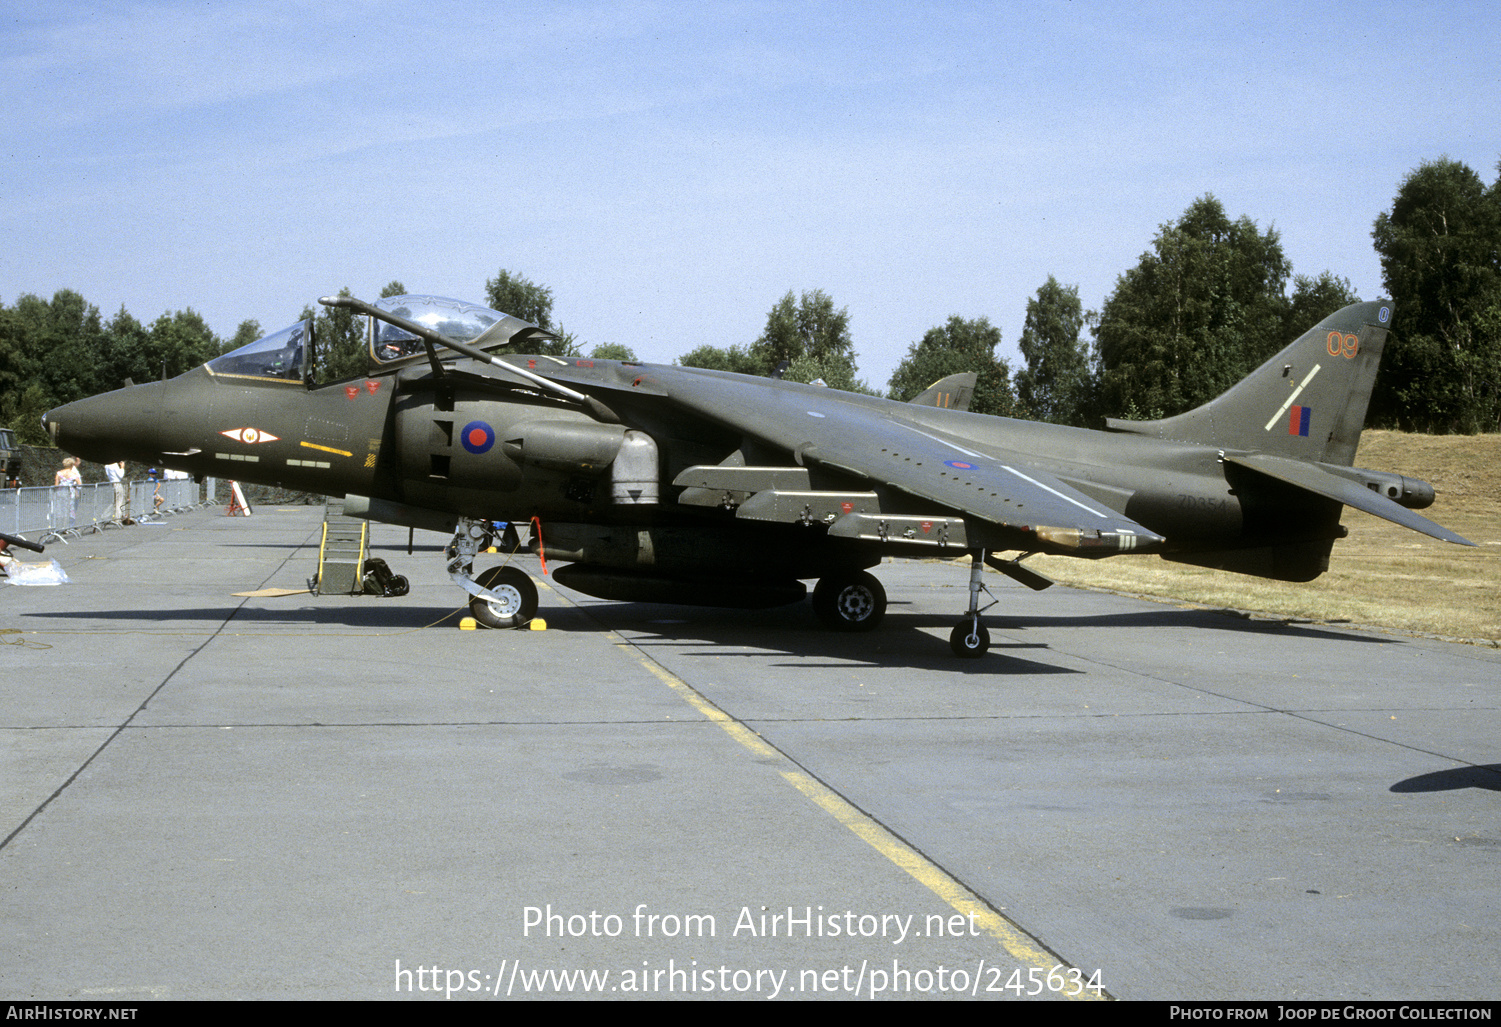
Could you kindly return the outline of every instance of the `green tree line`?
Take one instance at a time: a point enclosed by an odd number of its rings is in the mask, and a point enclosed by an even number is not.
[[[985,317],[952,316],[913,342],[889,382],[886,395],[906,401],[946,374],[972,370],[978,377],[972,411],[1096,427],[1107,417],[1156,418],[1181,412],[1212,399],[1329,313],[1357,300],[1348,281],[1327,271],[1314,276],[1294,274],[1274,229],[1261,230],[1247,215],[1232,220],[1218,199],[1206,194],[1161,228],[1135,266],[1122,273],[1100,309],[1085,311],[1077,289],[1050,276],[1029,300],[1018,344],[1023,363],[1015,369],[996,354],[1002,331]],[[1369,425],[1439,433],[1501,431],[1501,171],[1489,187],[1466,165],[1445,158],[1424,163],[1402,179],[1390,209],[1375,217],[1372,238],[1397,315],[1373,397]],[[123,309],[107,321],[75,291],[59,290],[50,301],[28,294],[0,308],[0,422],[29,442],[43,442],[39,417],[49,407],[136,381],[177,374],[260,336],[261,325],[247,320],[228,341],[217,338],[192,308],[165,314],[146,326]],[[802,381],[876,394],[859,376],[849,313],[822,290],[789,291],[772,305],[760,335],[747,343],[701,346],[677,357],[678,364]],[[553,332],[553,339],[528,346],[558,356],[585,356],[581,342],[553,318],[553,290],[503,268],[483,287],[486,304]],[[327,381],[363,373],[364,328],[346,309],[306,310],[301,316],[316,319],[317,379]],[[587,351],[593,358],[637,359],[629,346],[604,342]],[[405,294],[403,283],[392,281],[381,296]]]
[[[1163,225],[1136,265],[1122,274],[1099,310],[1085,310],[1076,289],[1050,276],[1028,301],[1018,346],[1024,362],[1014,370],[994,352],[1002,333],[986,318],[951,317],[914,341],[889,382],[888,396],[905,402],[945,375],[971,370],[979,376],[971,410],[1097,428],[1108,417],[1152,419],[1186,411],[1219,395],[1330,313],[1359,300],[1347,280],[1327,271],[1312,276],[1294,274],[1275,229],[1262,230],[1246,215],[1232,220],[1219,200],[1208,194],[1195,200],[1179,218]],[[1501,176],[1488,188],[1468,166],[1446,158],[1422,164],[1402,180],[1390,209],[1375,219],[1372,235],[1396,318],[1371,403],[1368,425],[1434,433],[1501,431]],[[763,335],[748,345],[702,346],[678,358],[681,364],[764,375],[783,365],[782,377],[870,392],[858,378],[846,312],[817,290],[784,296],[769,312]]]
[[[143,325],[122,308],[108,321],[78,293],[63,288],[48,301],[31,294],[21,296],[13,306],[0,303],[0,423],[15,430],[20,441],[42,445],[46,440],[40,424],[41,415],[53,406],[121,387],[127,379],[139,382],[177,375],[221,353],[221,342],[192,308],[163,314],[149,325]]]

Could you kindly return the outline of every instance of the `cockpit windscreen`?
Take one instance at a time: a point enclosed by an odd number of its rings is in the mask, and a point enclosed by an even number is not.
[[[208,362],[206,366],[213,374],[273,379],[302,382],[304,356],[310,325],[310,321],[302,321],[292,326],[248,344]]]

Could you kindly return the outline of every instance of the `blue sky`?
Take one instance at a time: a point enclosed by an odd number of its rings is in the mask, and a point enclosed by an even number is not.
[[[760,2],[636,3],[16,3],[0,2],[0,301],[71,287],[110,316],[123,305],[140,320],[192,306],[226,339],[248,317],[270,332],[293,321],[305,303],[345,286],[370,300],[393,278],[415,291],[483,301],[484,282],[503,267],[554,289],[556,318],[588,345],[623,342],[646,360],[668,361],[699,345],[752,342],[780,295],[820,288],[848,310],[862,377],[882,389],[910,344],[951,315],[991,318],[1013,362],[1028,298],[1053,274],[1096,310],[1160,229],[1205,192],[1279,235],[1295,273],[1343,275],[1364,299],[1383,292],[1370,227],[1412,168],[1446,154],[1495,182],[1501,151],[1501,6],[1488,3],[879,3]]]

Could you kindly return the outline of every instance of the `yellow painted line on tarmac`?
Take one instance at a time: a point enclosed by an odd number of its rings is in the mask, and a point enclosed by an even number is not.
[[[1026,931],[979,899],[974,893],[828,787],[800,770],[782,771],[782,776],[816,805],[994,939],[1024,967],[1075,969],[1032,938]],[[727,714],[682,679],[672,673],[613,631],[606,636],[682,699],[755,755],[790,761],[789,757],[748,727]],[[1090,1000],[1108,1000],[1108,994],[1081,987],[1078,995],[1059,992],[1063,997]]]
[[[715,706],[688,684],[639,652],[630,642],[611,632],[611,636],[619,648],[629,651],[641,665],[670,688],[682,699],[708,719],[716,724],[735,740],[754,754],[764,758],[785,758],[784,754],[768,743],[759,735]]]
[[[1046,969],[1060,965],[1060,958],[1043,948],[1020,927],[981,901],[968,889],[829,788],[806,774],[788,771],[782,776],[847,828],[997,941],[1006,952],[1024,966]],[[1069,998],[1095,1000],[1104,999],[1105,995],[1091,992],[1081,987],[1079,995],[1064,995]]]

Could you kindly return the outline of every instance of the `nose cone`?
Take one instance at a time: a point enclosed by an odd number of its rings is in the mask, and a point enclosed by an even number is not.
[[[152,463],[161,451],[160,420],[164,383],[146,383],[77,401],[46,411],[41,422],[56,445],[69,453],[98,462],[110,462],[124,458]]]

